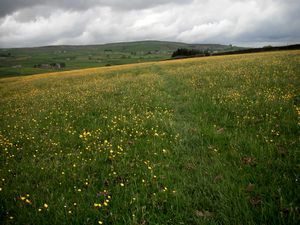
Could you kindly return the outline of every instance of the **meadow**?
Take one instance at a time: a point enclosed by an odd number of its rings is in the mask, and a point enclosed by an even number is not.
[[[0,79],[0,224],[131,224],[135,225],[156,224],[299,224],[299,205],[300,201],[299,171],[300,81],[300,50],[187,59],[116,66]]]

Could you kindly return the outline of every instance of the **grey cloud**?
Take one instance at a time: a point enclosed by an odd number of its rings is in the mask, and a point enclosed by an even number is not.
[[[11,14],[16,11],[28,8],[39,6],[45,6],[64,9],[69,10],[85,10],[94,7],[109,7],[124,10],[143,9],[159,5],[170,4],[188,4],[193,0],[180,1],[182,0],[145,0],[132,0],[128,1],[120,0],[0,0],[1,5],[0,10],[0,17]]]
[[[92,44],[122,41],[129,41],[150,39],[188,42],[193,43],[211,43],[251,45],[264,45],[268,43],[274,43],[283,44],[300,42],[300,14],[300,4],[298,0],[228,0],[204,1],[200,0],[186,1],[157,0],[152,1],[144,0],[134,0],[130,1],[114,0],[85,1],[81,0],[70,1],[62,0],[44,1],[38,0],[34,1],[16,0],[21,5],[16,4],[7,16],[0,18],[0,47],[16,47],[61,44]],[[5,13],[9,8],[7,3]],[[6,0],[0,2],[11,2]]]

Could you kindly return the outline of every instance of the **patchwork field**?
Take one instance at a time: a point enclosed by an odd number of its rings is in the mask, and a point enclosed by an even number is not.
[[[95,67],[100,67],[125,64],[145,62],[157,61],[171,58],[172,53],[179,48],[196,49],[201,51],[206,50],[210,52],[224,52],[238,50],[243,48],[232,46],[213,44],[189,44],[177,42],[151,41],[141,41],[137,42],[131,42],[115,43],[99,45],[92,45],[72,46],[68,45],[27,48],[0,49],[0,78],[11,76],[20,76],[24,75],[37,74],[67,70],[81,69]],[[63,67],[57,68],[56,66],[52,67],[52,65],[59,64]]]
[[[0,79],[0,220],[2,224],[190,224],[299,224],[299,205],[300,201],[299,176],[300,73],[300,50],[279,52],[224,56],[127,65]]]

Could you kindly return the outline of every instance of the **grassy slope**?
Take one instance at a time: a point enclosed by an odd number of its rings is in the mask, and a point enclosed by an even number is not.
[[[236,49],[225,45],[210,44],[189,44],[173,42],[151,41],[142,41],[138,42],[116,43],[101,45],[71,46],[53,46],[34,48],[18,48],[14,49],[0,50],[0,53],[5,53],[10,52],[13,57],[4,57],[0,58],[0,76],[13,76],[49,72],[52,70],[33,68],[34,64],[45,64],[61,62],[66,62],[66,70],[104,66],[108,64],[113,65],[152,61],[156,61],[169,58],[173,51],[179,48],[184,48],[209,49],[222,51]],[[22,68],[11,68],[17,65],[22,65]]]
[[[0,84],[0,144],[1,148],[0,187],[0,220],[7,224],[96,224],[99,220],[105,224],[299,224],[299,214],[299,115],[300,51],[279,52],[213,57],[121,66],[1,79]]]

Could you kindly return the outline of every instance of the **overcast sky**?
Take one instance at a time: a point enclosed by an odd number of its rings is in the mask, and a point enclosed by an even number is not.
[[[245,46],[283,45],[295,43],[300,43],[300,0],[0,0],[0,47],[23,47],[68,44],[98,44],[116,42],[146,40],[156,40],[177,41],[191,43],[211,43],[230,44]]]

